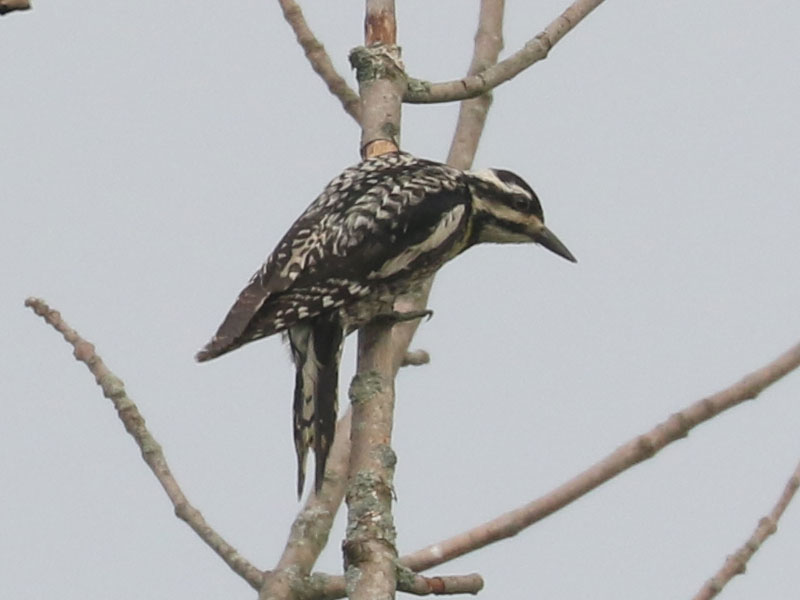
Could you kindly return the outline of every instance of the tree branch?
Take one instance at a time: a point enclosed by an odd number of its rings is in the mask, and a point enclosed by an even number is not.
[[[410,366],[420,366],[429,364],[430,360],[430,356],[428,352],[422,349],[415,350],[406,352],[402,359],[401,367]]]
[[[260,600],[276,598],[296,598],[302,582],[306,584],[309,574],[326,543],[336,513],[343,500],[346,487],[350,453],[350,434],[351,412],[349,412],[339,421],[326,468],[325,481],[320,494],[311,493],[304,507],[295,518],[287,544],[276,568],[265,576],[264,583],[259,595]],[[336,71],[326,51],[310,29],[298,4],[292,0],[278,0],[285,18],[292,28],[312,67],[327,85],[330,92],[339,99],[346,112],[357,122],[361,122],[361,101],[359,96]]]
[[[408,571],[406,575],[402,574],[398,581],[398,590],[418,596],[433,595],[476,594],[482,590],[484,585],[482,577],[477,573],[457,576],[443,576],[427,577]]]
[[[350,429],[352,412],[349,410],[338,422],[333,443],[326,466],[324,484],[319,493],[311,493],[302,509],[295,518],[283,553],[274,570],[264,575],[264,582],[259,594],[259,600],[301,598],[297,591],[309,587],[309,575],[321,552],[327,544],[331,527],[343,499],[346,487],[350,453]],[[324,578],[330,581],[330,577],[316,575],[317,579]],[[316,597],[316,595],[308,595],[304,597]],[[342,589],[344,585],[342,577]]]
[[[414,571],[422,571],[500,540],[510,537],[565,506],[634,465],[651,457],[668,444],[687,436],[692,428],[745,401],[754,398],[767,387],[800,366],[800,343],[770,363],[728,388],[692,404],[683,410],[674,414],[647,433],[634,438],[585,471],[546,494],[530,503],[458,535],[400,558],[401,563]]]
[[[145,421],[135,404],[126,393],[123,382],[106,366],[92,344],[84,339],[63,320],[59,312],[50,308],[44,300],[30,297],[24,303],[61,334],[74,349],[73,356],[79,361],[85,364],[94,376],[105,397],[111,400],[126,430],[135,440],[141,451],[142,457],[158,480],[175,508],[175,514],[189,525],[207,545],[219,555],[229,567],[247,581],[253,588],[258,589],[262,585],[263,573],[242,556],[207,523],[200,512],[189,502],[172,474],[160,445],[146,428]]]
[[[472,165],[492,101],[491,91],[474,98],[462,101],[456,128],[448,155],[447,161],[450,165],[463,170],[469,169]],[[468,72],[468,76],[476,76],[495,65],[503,45],[502,31],[504,10],[504,0],[482,0],[480,4],[479,22],[474,41],[473,57]]]
[[[800,485],[800,462],[789,479],[778,501],[769,514],[761,519],[757,527],[747,542],[732,555],[728,556],[725,562],[718,572],[707,582],[694,598],[694,600],[709,600],[717,595],[733,577],[745,572],[747,563],[768,537],[776,532],[778,522]]]
[[[407,103],[436,103],[473,98],[491,90],[514,77],[535,63],[547,57],[551,48],[595,8],[601,4],[604,0],[576,0],[557,18],[513,55],[482,72],[449,82],[435,83],[411,79],[408,83],[408,89],[403,99]]]
[[[394,42],[373,42],[364,47],[355,47],[349,55],[350,62],[357,75],[361,100],[361,156],[365,158],[399,150],[399,146],[402,96],[405,90],[405,78],[399,48]],[[372,21],[377,21],[379,17],[373,17]]]
[[[4,15],[11,12],[16,11],[27,10],[31,8],[30,2],[27,0],[0,0],[0,16]]]
[[[394,597],[396,586],[396,535],[391,508],[394,470],[396,457],[391,447],[391,434],[395,398],[393,378],[385,376],[391,343],[388,333],[390,325],[374,326],[368,325],[360,331],[360,341],[369,340],[376,344],[359,353],[358,373],[351,383],[350,396],[353,415],[350,474],[347,492],[348,518],[346,537],[343,547],[348,595],[352,600]]]
[[[479,141],[483,131],[491,102],[491,95],[487,93],[477,98],[462,101],[456,127],[447,160],[447,164],[463,170],[469,169],[472,165]],[[504,0],[481,0],[478,26],[469,74],[477,73],[495,63],[503,45],[502,36],[502,27],[504,8]],[[425,310],[434,279],[432,275],[421,286],[416,294],[407,295],[398,299],[395,308],[399,313]],[[392,334],[403,338],[394,342],[400,347],[407,348],[420,321],[413,321],[396,326]],[[405,354],[399,366],[426,364],[430,361],[430,356],[424,350]]]
[[[390,327],[371,325],[365,329],[360,339],[358,372],[373,375],[372,388],[357,376],[351,390],[351,400],[356,413],[368,407],[375,411],[373,417],[358,422],[354,431],[372,426],[373,421],[384,421],[383,431],[370,441],[364,440],[363,449],[381,449],[380,458],[389,462],[384,468],[388,472],[382,479],[358,481],[351,488],[354,495],[364,495],[358,500],[348,499],[348,504],[355,506],[363,504],[369,507],[382,504],[385,508],[377,513],[353,511],[351,523],[379,518],[383,529],[379,536],[389,537],[387,548],[378,548],[378,552],[385,552],[384,565],[391,566],[395,565],[394,528],[391,519],[391,482],[395,458],[388,441],[378,436],[391,432],[391,419],[394,402],[393,382],[399,368],[407,364],[425,364],[430,358],[423,350],[420,362],[409,360],[407,349],[420,321],[415,320]],[[462,104],[448,162],[457,168],[466,169],[471,165],[491,101],[488,95]],[[502,18],[504,7],[504,0],[482,0],[478,29],[470,72],[476,72],[495,62],[502,45]],[[464,576],[427,578],[401,567],[396,585],[398,590],[417,595],[470,593],[477,594],[483,587],[483,579],[478,573]],[[426,306],[433,281],[432,276],[414,292],[402,296],[396,300],[394,309],[401,313],[420,310]],[[352,542],[349,527],[345,550],[346,558],[353,549],[352,543],[360,545],[355,535]],[[329,585],[338,585],[338,579],[327,578],[323,581]],[[377,373],[384,373],[388,376],[382,380]],[[353,447],[363,446],[354,439]],[[367,144],[363,148],[376,150]],[[351,476],[358,472],[351,468]],[[378,497],[378,492],[383,492],[383,498]],[[354,591],[350,598],[358,597]]]
[[[327,86],[329,91],[340,101],[345,111],[359,124],[361,118],[360,100],[358,95],[337,72],[322,43],[318,40],[310,29],[298,4],[293,0],[278,0],[285,19],[291,26],[297,39],[314,71],[320,76]]]
[[[354,379],[351,394],[354,415],[364,411],[364,419],[356,422],[353,432],[375,428],[376,423],[382,424],[381,428],[372,430],[373,436],[365,435],[363,443],[353,438],[353,447],[371,452],[378,462],[372,473],[383,470],[385,475],[374,479],[354,479],[348,494],[348,503],[351,507],[351,523],[379,522],[377,537],[386,543],[385,547],[378,546],[377,551],[384,554],[383,576],[396,558],[393,523],[391,519],[391,486],[395,457],[389,444],[394,400],[393,382],[398,370],[407,360],[406,350],[420,322],[416,320],[391,327],[383,325],[368,325],[360,337],[358,376]],[[471,164],[491,101],[487,96],[463,103],[449,158],[455,166],[466,170]],[[475,40],[475,49],[470,71],[476,72],[495,62],[502,45],[502,30],[503,0],[482,0],[478,31]],[[434,594],[477,593],[483,588],[483,581],[479,574],[456,577],[426,578],[402,568],[396,585],[399,590],[419,595]],[[433,279],[429,278],[415,293],[407,294],[396,300],[395,310],[402,313],[426,307]],[[346,557],[366,550],[357,534],[352,536],[348,525],[348,538],[345,544]],[[367,141],[363,148],[374,151],[375,147]],[[367,32],[376,25],[367,18]],[[359,472],[351,466],[351,478]],[[352,510],[365,505],[367,510]],[[399,133],[399,112],[396,129]],[[354,590],[350,598],[358,597]],[[375,505],[383,508],[374,512]],[[381,115],[379,110],[369,114]]]
[[[391,416],[394,399],[393,379],[404,358],[406,349],[418,325],[416,321],[379,330],[370,325],[362,334],[359,358],[359,375],[353,382],[352,392],[355,411],[371,412],[353,431],[363,431],[376,425],[383,433],[361,442],[353,441],[354,447],[378,449],[381,458],[369,468],[383,469],[384,475],[373,480],[361,481],[372,485],[352,486],[353,495],[367,491],[359,500],[349,496],[351,515],[345,552],[360,555],[366,548],[350,537],[366,518],[374,520],[377,513],[382,524],[370,533],[385,544],[377,553],[384,552],[386,543],[393,548],[394,527],[391,518],[391,487],[384,484],[392,478],[391,468],[394,456],[388,443],[391,433]],[[357,71],[362,101],[362,152],[364,156],[371,156],[398,149],[400,125],[400,101],[404,92],[405,78],[397,49],[393,2],[380,1],[369,3],[365,22],[366,48],[357,48],[351,55],[351,62]],[[471,165],[492,98],[487,94],[482,97],[462,103],[458,124],[448,160],[457,167],[465,169]],[[495,64],[502,45],[502,18],[505,4],[502,0],[482,0],[473,58],[468,74],[474,75]],[[400,311],[426,305],[431,281],[415,294],[398,299],[396,309]],[[289,581],[279,573],[295,572],[298,563],[285,553],[282,562],[290,571],[280,568],[275,572],[277,581]],[[315,574],[308,581],[324,581],[328,584],[339,585],[339,578]],[[384,504],[386,511],[370,512],[375,498]],[[370,462],[370,456],[362,454],[360,459],[354,450],[352,462]],[[422,579],[416,579],[416,589],[430,588],[430,583],[421,584]],[[360,514],[352,506],[370,506],[370,510]],[[410,590],[402,580],[397,589]],[[360,470],[351,467],[351,479],[353,474]],[[375,376],[382,371],[386,377]],[[382,486],[387,494],[380,494]]]
[[[393,599],[397,588],[396,535],[391,508],[396,457],[391,447],[394,404],[394,379],[408,344],[399,349],[393,342],[392,325],[384,322],[372,322],[359,330],[357,370],[350,388],[352,414],[350,467],[347,493],[348,517],[346,536],[343,546],[347,595],[352,600]],[[398,150],[401,104],[405,85],[396,39],[395,0],[367,0],[365,18],[365,47],[351,51],[351,62],[357,71],[361,101],[361,152],[365,158]]]
[[[483,581],[480,575],[476,574],[425,577],[402,569],[397,582],[397,590],[418,596],[462,594],[466,593],[477,594],[483,587]],[[314,574],[299,590],[299,597],[317,600],[336,600],[346,595],[345,578],[340,576],[333,576],[321,574]]]

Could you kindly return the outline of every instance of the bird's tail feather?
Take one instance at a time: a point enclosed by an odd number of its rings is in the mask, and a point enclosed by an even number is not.
[[[293,422],[293,432],[298,464],[297,478],[297,489],[298,499],[302,496],[305,479],[305,467],[307,452],[313,441],[313,423],[314,419],[313,404],[313,398],[311,388],[303,384],[303,369],[300,362],[295,359],[297,367],[294,395]]]
[[[344,337],[344,329],[339,319],[335,318],[315,327],[314,340],[315,354],[319,363],[319,371],[315,396],[314,443],[315,461],[315,490],[319,492],[323,483],[326,463],[334,438],[338,407],[338,384],[339,366]]]
[[[338,371],[345,330],[337,314],[320,316],[290,328],[288,335],[296,368],[296,376],[294,398],[294,437],[298,463],[298,497],[302,495],[305,479],[305,465],[308,449],[313,446],[315,455],[315,488],[317,492],[321,489],[327,459],[334,436],[338,403]]]

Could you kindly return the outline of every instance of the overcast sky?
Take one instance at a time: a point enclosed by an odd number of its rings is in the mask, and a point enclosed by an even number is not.
[[[261,569],[274,566],[297,508],[290,410],[294,376],[286,350],[276,336],[199,366],[191,358],[215,330],[234,298],[299,213],[341,169],[357,161],[359,132],[308,66],[275,2],[39,2],[32,10],[0,19],[0,144],[0,282],[2,409],[0,429],[0,596],[11,598],[105,599],[254,598],[253,592],[180,522],[91,376],[57,334],[22,306],[26,295],[39,295],[58,308],[126,383],[190,499],[228,540]],[[677,0],[668,2],[608,0],[556,46],[549,58],[498,90],[475,166],[509,168],[528,180],[542,199],[548,224],[579,258],[576,266],[534,246],[474,248],[441,271],[430,302],[436,316],[421,327],[413,346],[429,350],[432,364],[400,373],[395,431],[398,543],[401,554],[438,541],[539,496],[693,401],[733,383],[800,340],[800,84],[798,73],[800,7],[795,1]],[[487,582],[481,598],[688,598],[769,512],[800,456],[800,374],[795,374],[548,519],[512,539],[435,569],[433,573],[481,572]],[[459,77],[470,63],[477,1],[398,2],[399,36],[409,74],[431,81]],[[722,598],[797,598],[800,506],[792,505],[774,535]],[[347,51],[362,42],[363,2],[305,1],[307,18],[348,80]],[[446,157],[457,106],[406,107],[403,117],[403,149],[434,160]],[[516,50],[564,9],[566,0],[507,1],[506,53]],[[341,517],[319,569],[340,571]],[[344,358],[343,398],[352,369],[352,348]]]

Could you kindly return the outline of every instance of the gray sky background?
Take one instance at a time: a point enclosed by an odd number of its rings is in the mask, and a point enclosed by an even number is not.
[[[190,499],[232,544],[263,569],[275,564],[296,509],[290,412],[293,372],[277,336],[200,367],[191,357],[214,331],[237,294],[297,215],[341,169],[357,161],[358,131],[308,66],[275,2],[175,2],[37,2],[34,10],[1,19],[0,232],[2,415],[0,422],[0,594],[5,598],[254,598],[251,590],[180,522],[93,379],[56,334],[22,306],[26,295],[42,296],[88,339],[127,385]],[[442,271],[431,299],[434,318],[422,326],[415,345],[431,352],[431,365],[403,371],[398,381],[396,515],[401,554],[439,540],[539,496],[696,399],[729,385],[800,340],[800,192],[799,7],[795,1],[607,1],[554,49],[549,58],[498,90],[475,165],[510,168],[526,178],[541,197],[549,224],[580,259],[575,266],[535,247],[488,247],[472,250]],[[740,407],[517,537],[436,569],[435,573],[481,572],[487,581],[482,598],[686,598],[695,592],[771,508],[800,456],[800,375],[796,374]],[[398,2],[400,40],[409,74],[432,81],[460,77],[470,61],[477,2]],[[797,598],[800,506],[792,505],[777,532],[723,598]],[[363,2],[304,2],[309,21],[348,80],[347,51],[361,42]],[[446,156],[457,106],[406,107],[403,148],[434,160]],[[508,1],[505,47],[513,52],[564,9],[567,0]],[[340,570],[341,517],[319,569]],[[342,384],[343,396],[353,367],[349,349]]]

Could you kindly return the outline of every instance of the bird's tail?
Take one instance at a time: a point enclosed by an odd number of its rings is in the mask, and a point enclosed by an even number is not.
[[[308,449],[313,446],[315,457],[315,491],[319,491],[323,482],[326,462],[334,436],[338,403],[338,372],[344,336],[344,329],[338,315],[319,315],[308,321],[298,323],[289,329],[288,336],[296,369],[296,376],[294,396],[294,438],[298,464],[298,498],[302,495],[305,479],[305,465]]]

